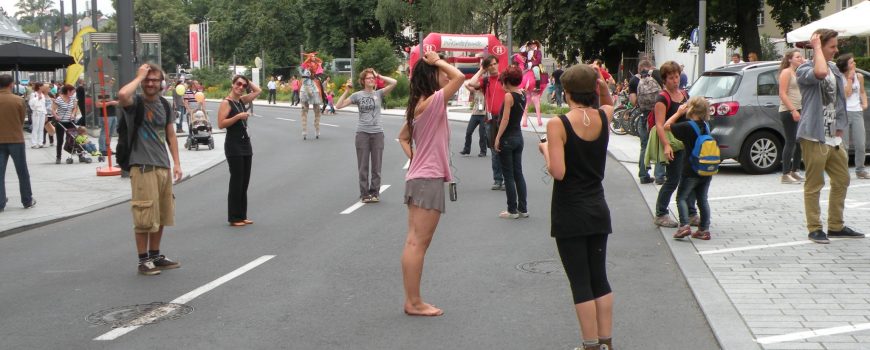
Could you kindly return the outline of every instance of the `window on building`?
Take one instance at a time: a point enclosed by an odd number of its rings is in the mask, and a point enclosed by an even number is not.
[[[853,2],[852,0],[840,0],[840,10],[842,10],[851,7]]]
[[[765,22],[765,12],[764,1],[760,0],[759,3],[758,15],[757,20],[757,26],[764,26]]]

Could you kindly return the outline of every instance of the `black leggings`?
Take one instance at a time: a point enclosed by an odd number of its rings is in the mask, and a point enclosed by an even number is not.
[[[611,288],[607,278],[605,262],[606,258],[607,234],[594,235],[568,238],[556,238],[557,247],[565,270],[569,280],[575,305],[596,299],[611,293]]]
[[[228,220],[230,223],[237,222],[247,219],[247,191],[249,184],[252,165],[252,156],[227,156],[227,162],[230,172],[230,178],[228,196]]]
[[[56,148],[56,158],[60,160],[62,153],[65,140],[65,132],[64,128],[68,129],[77,127],[71,122],[57,122],[55,125],[55,132],[57,137]],[[59,125],[56,124],[62,124],[63,128]]]

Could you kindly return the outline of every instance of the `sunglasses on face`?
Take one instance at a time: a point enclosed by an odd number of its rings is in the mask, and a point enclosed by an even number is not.
[[[248,84],[241,81],[237,81],[234,85],[238,87],[247,88],[248,86]]]

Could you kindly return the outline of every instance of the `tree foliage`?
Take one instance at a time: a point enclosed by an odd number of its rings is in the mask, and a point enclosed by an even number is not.
[[[418,31],[431,32],[454,33],[491,33],[501,37],[506,31],[506,19],[515,2],[508,0],[419,0],[410,2],[406,0],[379,0],[377,4],[375,15],[382,27],[390,31],[399,32],[408,25]]]
[[[161,60],[165,70],[178,64],[186,65],[188,61],[188,26],[191,22],[182,3],[176,0],[151,0],[134,2],[134,22],[138,32],[143,33],[159,33],[161,38]]]
[[[394,49],[391,42],[387,38],[381,37],[376,37],[359,43],[356,48],[356,58],[354,71],[357,75],[363,69],[368,68],[372,68],[380,74],[391,75],[396,71],[399,65],[399,60]]]

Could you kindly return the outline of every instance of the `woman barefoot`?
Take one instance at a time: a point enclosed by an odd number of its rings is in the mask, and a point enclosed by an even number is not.
[[[409,315],[418,316],[439,316],[443,314],[442,310],[424,302],[420,294],[420,284],[425,253],[431,241],[441,215],[445,211],[444,182],[452,179],[449,167],[448,156],[449,130],[446,108],[447,101],[456,93],[464,81],[464,75],[456,68],[440,58],[436,52],[429,52],[415,65],[410,83],[410,94],[405,123],[399,134],[400,143],[405,153],[411,160],[408,172],[406,176],[405,203],[408,207],[408,218],[409,228],[401,260],[405,293],[404,312]]]

